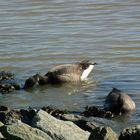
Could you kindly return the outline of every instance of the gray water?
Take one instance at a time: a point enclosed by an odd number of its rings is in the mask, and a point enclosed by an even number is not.
[[[128,93],[136,103],[136,111],[128,117],[124,117],[114,120],[116,129],[120,130],[126,126],[133,125],[140,123],[140,41],[140,0],[73,0],[0,0],[0,70],[6,70],[14,72],[16,76],[24,81],[27,78],[37,73],[44,74],[51,68],[56,65],[76,62],[85,59],[89,59],[97,62],[98,64],[90,75],[89,80],[81,85],[72,85],[68,84],[60,87],[54,86],[49,86],[37,87],[31,90],[25,91],[14,91],[13,93],[5,95],[0,95],[0,105],[7,105],[16,108],[39,107],[45,105],[51,105],[75,111],[82,111],[86,105],[97,105],[101,107],[103,106],[104,98],[110,91],[114,87],[118,88]]]

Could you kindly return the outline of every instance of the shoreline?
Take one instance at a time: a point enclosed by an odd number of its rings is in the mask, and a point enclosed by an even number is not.
[[[66,140],[68,140],[69,134],[67,134],[68,132],[73,133],[73,140],[78,140],[77,136],[78,137],[82,137],[83,140],[87,140],[92,138],[99,137],[98,134],[102,135],[103,139],[107,138],[111,140],[113,137],[113,140],[116,139],[122,140],[129,137],[133,138],[134,137],[135,138],[140,135],[137,131],[140,131],[140,126],[133,127],[128,129],[125,129],[119,133],[114,132],[111,127],[101,124],[102,123],[95,120],[99,117],[89,116],[84,115],[86,114],[80,114],[78,115],[71,113],[67,110],[62,110],[46,106],[43,107],[39,109],[35,109],[31,108],[27,109],[12,109],[5,106],[0,106],[0,130],[1,134],[0,138],[5,139],[10,139],[8,138],[12,136],[12,140],[16,140],[16,138],[26,140],[27,134],[28,136],[27,129],[31,130],[30,135],[34,135],[34,138],[40,139],[60,140],[62,136],[63,135],[64,135]],[[105,119],[105,117],[101,118],[100,116],[100,119]],[[111,120],[108,119],[108,120],[111,124]],[[54,128],[58,126],[57,130]],[[63,126],[61,129],[60,124]],[[63,132],[61,132],[62,130],[63,128]],[[22,131],[22,135],[20,134]],[[47,118],[48,120],[45,119]],[[15,129],[16,126],[16,131]]]

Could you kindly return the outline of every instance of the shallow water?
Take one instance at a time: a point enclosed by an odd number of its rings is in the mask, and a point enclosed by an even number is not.
[[[67,108],[74,111],[82,111],[86,105],[98,105],[102,107],[104,98],[110,91],[114,87],[118,88],[127,92],[132,97],[136,104],[137,109],[136,112],[129,116],[115,119],[115,125],[116,130],[120,130],[126,126],[138,124],[140,121],[140,96],[139,92],[140,88],[140,16],[140,1],[136,0],[133,1],[129,0],[120,1],[112,0],[107,1],[103,0],[66,0],[68,1],[60,0],[5,0],[0,0],[0,60],[1,70],[8,70],[14,72],[16,76],[24,81],[26,78],[36,73],[45,74],[50,68],[59,64],[70,63],[85,59],[90,59],[97,62],[98,64],[90,75],[89,81],[84,83],[81,85],[64,85],[60,87],[45,86],[36,88],[28,91],[16,91],[11,94],[4,95],[0,95],[0,105],[8,105],[17,108],[25,108],[30,106],[35,107],[46,105],[53,105],[62,108]]]

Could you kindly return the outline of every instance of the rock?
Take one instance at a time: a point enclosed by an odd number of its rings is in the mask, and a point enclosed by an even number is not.
[[[4,94],[12,92],[12,91],[21,89],[21,86],[19,81],[22,81],[19,79],[17,79],[13,76],[15,75],[9,72],[3,71],[1,71],[0,74],[0,93]]]
[[[138,125],[136,126],[131,128],[127,128],[122,131],[119,137],[119,140],[140,140],[140,125]]]
[[[98,124],[94,122],[90,122],[86,117],[80,115],[68,114],[63,114],[61,117],[62,120],[72,121],[74,123],[79,127],[84,130],[87,131],[91,132],[94,128],[95,129],[96,126],[97,128]]]
[[[18,112],[20,111],[16,110],[13,110],[5,106],[0,106],[0,121],[5,124],[8,123],[14,122],[16,120],[20,119],[20,114]]]
[[[91,134],[89,138],[89,140],[118,140],[117,134],[109,127],[98,127],[94,129]]]
[[[15,90],[15,87],[13,85],[5,84],[0,84],[0,93],[4,94],[7,93],[11,92]]]
[[[12,123],[17,120],[21,120],[21,121],[30,125],[34,116],[35,116],[36,112],[34,109],[30,108],[28,110],[22,109],[11,109],[5,106],[0,106],[0,121],[4,123],[4,124],[8,124]]]
[[[0,127],[4,125],[1,121],[0,123]]]
[[[38,128],[40,129],[49,135],[54,139],[52,140],[88,140],[88,138],[90,134],[89,132],[84,131],[77,126],[72,122],[59,120],[55,118],[46,112],[42,110],[40,110],[34,118],[33,121],[33,126]]]
[[[70,114],[63,114],[61,117],[62,120],[72,121],[73,122],[81,120],[85,120],[87,118],[85,117],[80,115]]]
[[[10,73],[11,72],[1,71],[0,74],[0,81],[3,80],[8,80],[13,78],[14,74]]]
[[[33,128],[26,124],[19,121],[15,123],[10,125],[6,125],[0,128],[1,132],[6,139],[11,140],[53,140],[52,138],[42,131],[36,128]]]
[[[52,106],[45,106],[41,108],[43,110],[50,114],[56,118],[62,118],[60,117],[64,114],[68,114],[69,112],[66,110],[61,110],[56,108]]]
[[[4,138],[2,134],[1,133],[0,131],[0,140]],[[0,128],[4,125],[1,121],[0,123]]]
[[[100,107],[92,106],[88,106],[84,109],[86,110],[82,113],[86,116],[91,116],[105,118],[109,118],[113,117],[113,115],[110,111],[106,111],[102,109],[98,108]]]
[[[32,120],[36,114],[36,110],[31,108],[27,109],[29,110],[21,109],[20,108],[19,114],[20,112],[21,121],[30,125],[31,125],[32,121]]]

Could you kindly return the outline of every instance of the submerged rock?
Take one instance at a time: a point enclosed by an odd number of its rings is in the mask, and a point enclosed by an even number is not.
[[[137,125],[137,126],[129,128],[124,129],[120,134],[119,139],[120,140],[140,140],[140,125]]]
[[[109,127],[98,127],[94,129],[91,134],[89,138],[89,140],[118,140],[117,134]]]
[[[42,131],[36,128],[32,128],[32,127],[26,124],[19,121],[10,125],[5,125],[2,127],[0,129],[1,132],[4,137],[9,140],[54,140],[51,137]]]
[[[9,93],[15,90],[19,90],[20,88],[19,81],[16,81],[18,80],[14,78],[14,74],[13,74],[9,72],[1,71],[0,74],[0,93],[5,94],[5,93]]]
[[[89,134],[91,133],[84,131],[77,126],[73,123],[72,122],[59,120],[50,115],[46,112],[42,110],[40,110],[34,118],[33,121],[33,126],[38,128],[40,129],[49,135],[55,140],[71,140],[69,139],[74,140],[88,140]]]
[[[0,91],[2,94],[11,92],[15,90],[15,87],[13,85],[5,84],[0,84]]]
[[[14,74],[10,72],[2,71],[0,73],[0,81],[3,80],[8,80],[13,78]]]

